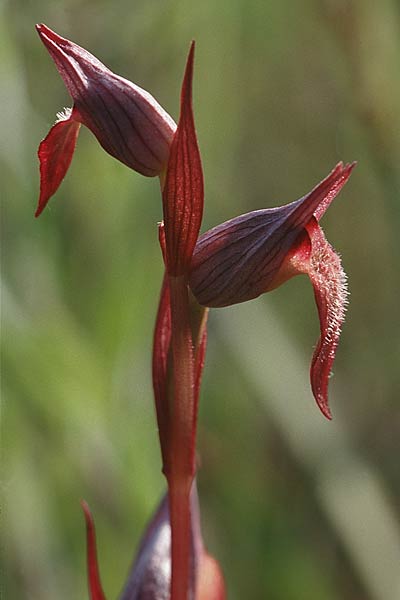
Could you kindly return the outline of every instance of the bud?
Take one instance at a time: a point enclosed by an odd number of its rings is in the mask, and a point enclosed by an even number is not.
[[[148,525],[140,544],[139,549],[120,600],[169,600],[170,594],[171,563],[170,556],[170,546],[171,532],[167,497],[165,496],[159,506]]]
[[[223,307],[256,298],[261,294],[272,290],[294,275],[304,273],[308,275],[314,288],[320,321],[321,336],[314,353],[311,368],[311,382],[314,395],[323,414],[331,419],[327,398],[328,379],[335,355],[344,316],[347,293],[344,274],[339,257],[326,240],[318,222],[332,201],[347,181],[355,163],[344,166],[340,162],[333,171],[308,194],[296,201],[280,207],[250,212],[223,223],[200,236],[193,254],[189,282],[192,292],[200,304],[211,307]]]
[[[171,530],[167,495],[164,496],[148,525],[141,541],[138,552],[119,600],[170,600],[171,564]],[[188,600],[225,600],[225,587],[222,573],[218,564],[205,550],[201,533],[200,514],[196,485],[194,483],[190,497],[191,525],[190,588],[188,592]],[[88,505],[82,500],[82,506],[86,522],[88,576],[89,592],[91,600],[105,600],[98,570],[95,531],[93,520]]]
[[[72,109],[67,109],[66,113],[58,115],[57,121],[39,147],[41,182],[41,192],[36,217],[40,214],[50,198],[58,188],[67,171],[72,159],[80,124],[87,126],[94,134],[103,148],[114,157],[136,171],[146,176],[157,176],[164,170],[168,161],[170,145],[176,129],[174,121],[150,94],[131,82],[115,74],[87,51],[74,43],[58,35],[46,26],[42,24],[36,26],[39,36],[49,52],[74,102]]]

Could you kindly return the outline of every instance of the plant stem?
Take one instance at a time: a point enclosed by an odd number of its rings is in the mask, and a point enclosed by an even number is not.
[[[188,289],[185,276],[174,277],[170,275],[169,280],[171,299],[171,344],[173,364],[173,390],[170,428],[171,432],[169,458],[166,470],[169,490],[171,533],[171,600],[188,600],[188,591],[190,587],[190,558],[191,552],[190,519],[190,493],[195,471],[194,449],[196,430],[196,421],[194,413],[197,404],[195,400],[193,346],[189,315]]]
[[[179,485],[179,482],[173,482],[169,487],[169,500],[171,531],[171,600],[189,600],[188,591],[194,588],[194,581],[190,581],[193,576],[191,570],[191,564],[190,560],[192,543],[191,537],[190,492],[191,485]],[[191,596],[190,600],[194,600]]]

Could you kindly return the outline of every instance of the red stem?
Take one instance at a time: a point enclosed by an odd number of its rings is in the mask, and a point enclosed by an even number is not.
[[[166,473],[169,490],[171,530],[171,600],[187,600],[190,581],[190,551],[191,547],[190,530],[190,492],[195,470],[195,454],[194,449],[196,429],[196,421],[194,413],[196,409],[195,395],[193,345],[189,316],[189,306],[187,282],[184,276],[175,277],[171,276],[169,280],[171,299],[171,343],[173,363],[173,404],[171,412],[170,433],[170,448]]]
[[[169,277],[171,310],[171,340],[173,364],[174,402],[171,413],[171,433],[172,437],[170,463],[169,468],[176,476],[179,472],[179,477],[194,477],[194,439],[193,424],[194,402],[194,354],[192,336],[189,317],[188,289],[185,277]]]
[[[190,502],[190,487],[179,485],[179,482],[172,482],[169,486],[169,499],[171,534],[171,600],[188,600],[188,590],[194,587],[194,582],[191,581],[191,567],[190,558],[191,554],[190,550],[192,545],[190,523],[191,525]]]

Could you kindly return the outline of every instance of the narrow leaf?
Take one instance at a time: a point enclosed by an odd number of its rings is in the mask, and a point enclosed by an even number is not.
[[[81,504],[83,510],[86,523],[87,551],[88,586],[89,585],[90,600],[106,600],[102,587],[99,572],[97,559],[96,540],[95,528],[92,516],[88,504],[82,499]]]

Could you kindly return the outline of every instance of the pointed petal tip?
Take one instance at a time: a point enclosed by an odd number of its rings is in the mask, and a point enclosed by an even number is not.
[[[348,180],[353,170],[357,164],[356,160],[350,163],[344,163],[341,160],[336,166],[334,170],[331,174],[337,176],[337,183],[338,189],[337,194]]]
[[[313,213],[318,222],[323,216],[333,200],[339,193],[348,180],[357,163],[355,162],[344,164],[341,160],[326,178],[319,183],[309,195],[309,197],[314,196],[318,203]],[[321,195],[320,200],[315,192],[319,191]]]
[[[51,37],[51,35],[56,36],[55,32],[53,31],[43,23],[40,23],[35,25],[35,27],[42,41],[44,37]]]
[[[192,95],[192,85],[194,65],[195,42],[196,41],[192,40],[187,58],[182,86],[181,95],[181,107],[186,103],[191,103]]]
[[[333,417],[329,407],[327,398],[320,395],[315,395],[315,398],[319,408],[322,413],[327,420],[332,421]]]
[[[52,31],[43,23],[37,23],[35,26],[36,29],[38,33],[44,33],[47,31]]]
[[[189,87],[189,93],[191,96],[191,90],[193,77],[194,65],[195,46],[195,42],[196,41],[192,40],[189,49],[186,65],[183,84],[182,88]]]
[[[42,23],[35,25],[36,30],[42,42],[45,43],[46,33],[47,27]]]
[[[336,174],[338,172],[342,170],[344,165],[343,161],[339,161],[335,166],[333,170],[331,171],[330,175]]]
[[[43,34],[48,35],[52,35],[58,37],[58,36],[53,30],[43,23],[39,23],[35,25],[35,27],[40,36],[41,35]]]
[[[34,217],[37,218],[40,216],[44,208],[44,204],[42,207],[40,202],[40,200],[37,208],[34,214]]]
[[[311,387],[313,395],[318,407],[323,415],[327,420],[331,421],[333,417],[329,406],[328,395],[328,387],[330,374],[330,370],[332,365],[333,359],[329,363],[328,369],[321,369],[321,361],[319,360],[320,356],[319,350],[321,350],[322,340],[320,339],[315,350],[311,365],[310,371]]]
[[[357,161],[353,161],[349,163],[344,163],[343,161],[339,161],[336,165],[332,171],[330,175],[337,172],[342,171],[350,171],[350,173],[357,164]]]
[[[345,175],[350,175],[353,170],[357,165],[357,161],[352,161],[351,163],[347,163],[344,165],[342,167],[343,172],[347,174]]]
[[[54,45],[59,45],[68,42],[65,38],[59,35],[53,30],[43,23],[35,24],[35,27],[41,40],[46,46],[49,50],[49,46],[54,47]]]

